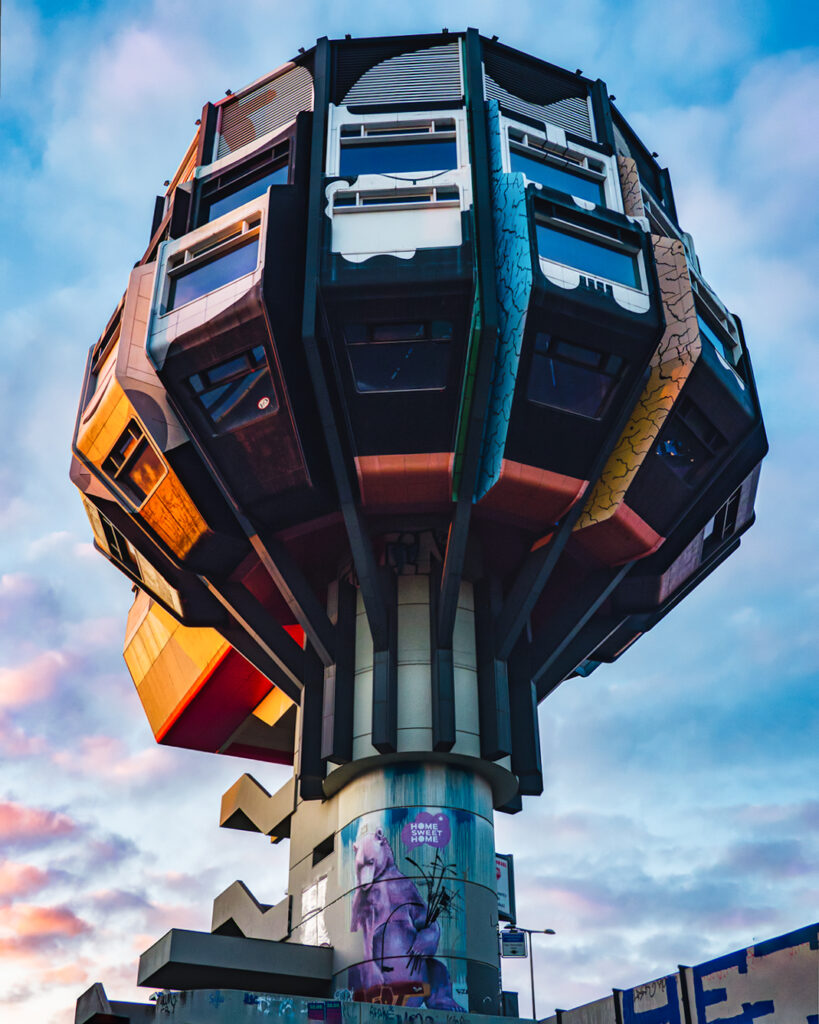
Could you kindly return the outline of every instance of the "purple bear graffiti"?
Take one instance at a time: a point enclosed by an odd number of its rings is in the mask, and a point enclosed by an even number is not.
[[[445,965],[435,957],[440,937],[439,918],[451,910],[454,897],[444,883],[454,870],[437,851],[430,867],[425,869],[408,857],[424,879],[427,899],[423,898],[415,884],[397,868],[391,846],[382,829],[364,832],[353,846],[357,887],[352,905],[351,930],[363,932],[364,962],[349,969],[349,985],[356,1001],[389,1003],[394,1005],[423,1006],[435,1009],[464,1010],[453,998],[451,977]]]

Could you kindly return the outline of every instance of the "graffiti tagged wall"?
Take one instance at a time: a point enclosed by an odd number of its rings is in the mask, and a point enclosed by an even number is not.
[[[562,1011],[548,1021],[557,1024],[755,1024],[819,1024],[819,923],[691,967],[680,967],[677,973],[626,990],[615,990],[611,996],[572,1010]]]

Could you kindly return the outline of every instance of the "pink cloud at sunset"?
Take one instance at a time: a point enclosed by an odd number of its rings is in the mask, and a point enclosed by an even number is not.
[[[0,905],[11,901],[18,897],[31,895],[48,885],[51,879],[50,873],[32,865],[23,864],[9,861],[0,861]]]
[[[18,803],[6,801],[0,803],[0,843],[19,846],[32,845],[71,835],[78,830],[77,823],[63,812],[28,807]]]
[[[42,700],[51,695],[60,676],[71,667],[73,658],[64,652],[49,649],[37,655],[29,661],[16,667],[0,667],[0,707],[11,708],[23,706]]]
[[[25,904],[16,904],[5,911],[0,926],[0,955],[28,959],[40,952],[59,946],[64,942],[91,933],[92,927],[66,906],[47,907]]]

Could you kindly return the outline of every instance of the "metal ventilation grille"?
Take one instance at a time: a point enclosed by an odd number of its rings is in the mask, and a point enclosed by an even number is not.
[[[459,102],[463,97],[463,91],[459,42],[455,42],[386,59],[365,72],[349,90],[341,103],[348,106],[379,105],[397,103],[419,103],[449,101]]]
[[[497,100],[500,105],[513,112],[560,127],[582,137],[593,141],[593,136],[589,114],[588,104],[585,98],[571,97],[543,105],[531,103],[521,99],[503,88],[486,73],[484,77],[486,98]]]
[[[292,121],[300,111],[313,110],[313,81],[309,71],[302,67],[296,67],[232,102],[223,105],[220,128],[218,135],[215,159],[220,159],[250,143],[263,138]]]

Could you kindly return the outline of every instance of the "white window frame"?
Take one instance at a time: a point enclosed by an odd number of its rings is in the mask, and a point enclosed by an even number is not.
[[[262,257],[261,244],[262,214],[258,212],[244,217],[227,225],[197,241],[181,247],[168,256],[165,269],[161,311],[160,316],[168,316],[203,298],[256,272]],[[254,238],[258,238],[260,243],[255,267],[250,271],[215,289],[169,310],[168,305],[172,281],[181,275],[182,270],[192,270],[246,244]]]
[[[465,108],[425,111],[403,111],[392,113],[351,113],[345,106],[329,106],[325,174],[329,177],[339,177],[342,139],[353,140],[359,137],[362,141],[377,135],[378,139],[399,141],[426,135],[441,138],[454,138],[456,143],[457,164],[455,168],[408,172],[403,170],[386,174],[363,174],[358,176],[356,186],[363,191],[371,189],[380,191],[394,187],[396,181],[422,185],[437,186],[457,185],[460,189],[462,209],[468,209],[472,203],[471,173]],[[357,127],[359,135],[341,133],[349,133]],[[389,129],[395,129],[392,137]]]
[[[546,124],[544,132],[502,114],[500,118],[502,141],[501,148],[503,171],[511,174],[511,151],[513,147],[536,159],[570,171],[573,167],[584,173],[577,175],[600,181],[604,185],[605,208],[623,213],[624,209],[616,161],[616,157],[603,154],[575,142],[567,143],[565,130]],[[599,206],[579,197],[573,197],[578,205],[587,209]],[[522,138],[512,138],[512,133],[519,134]],[[539,187],[540,182],[532,182]]]

